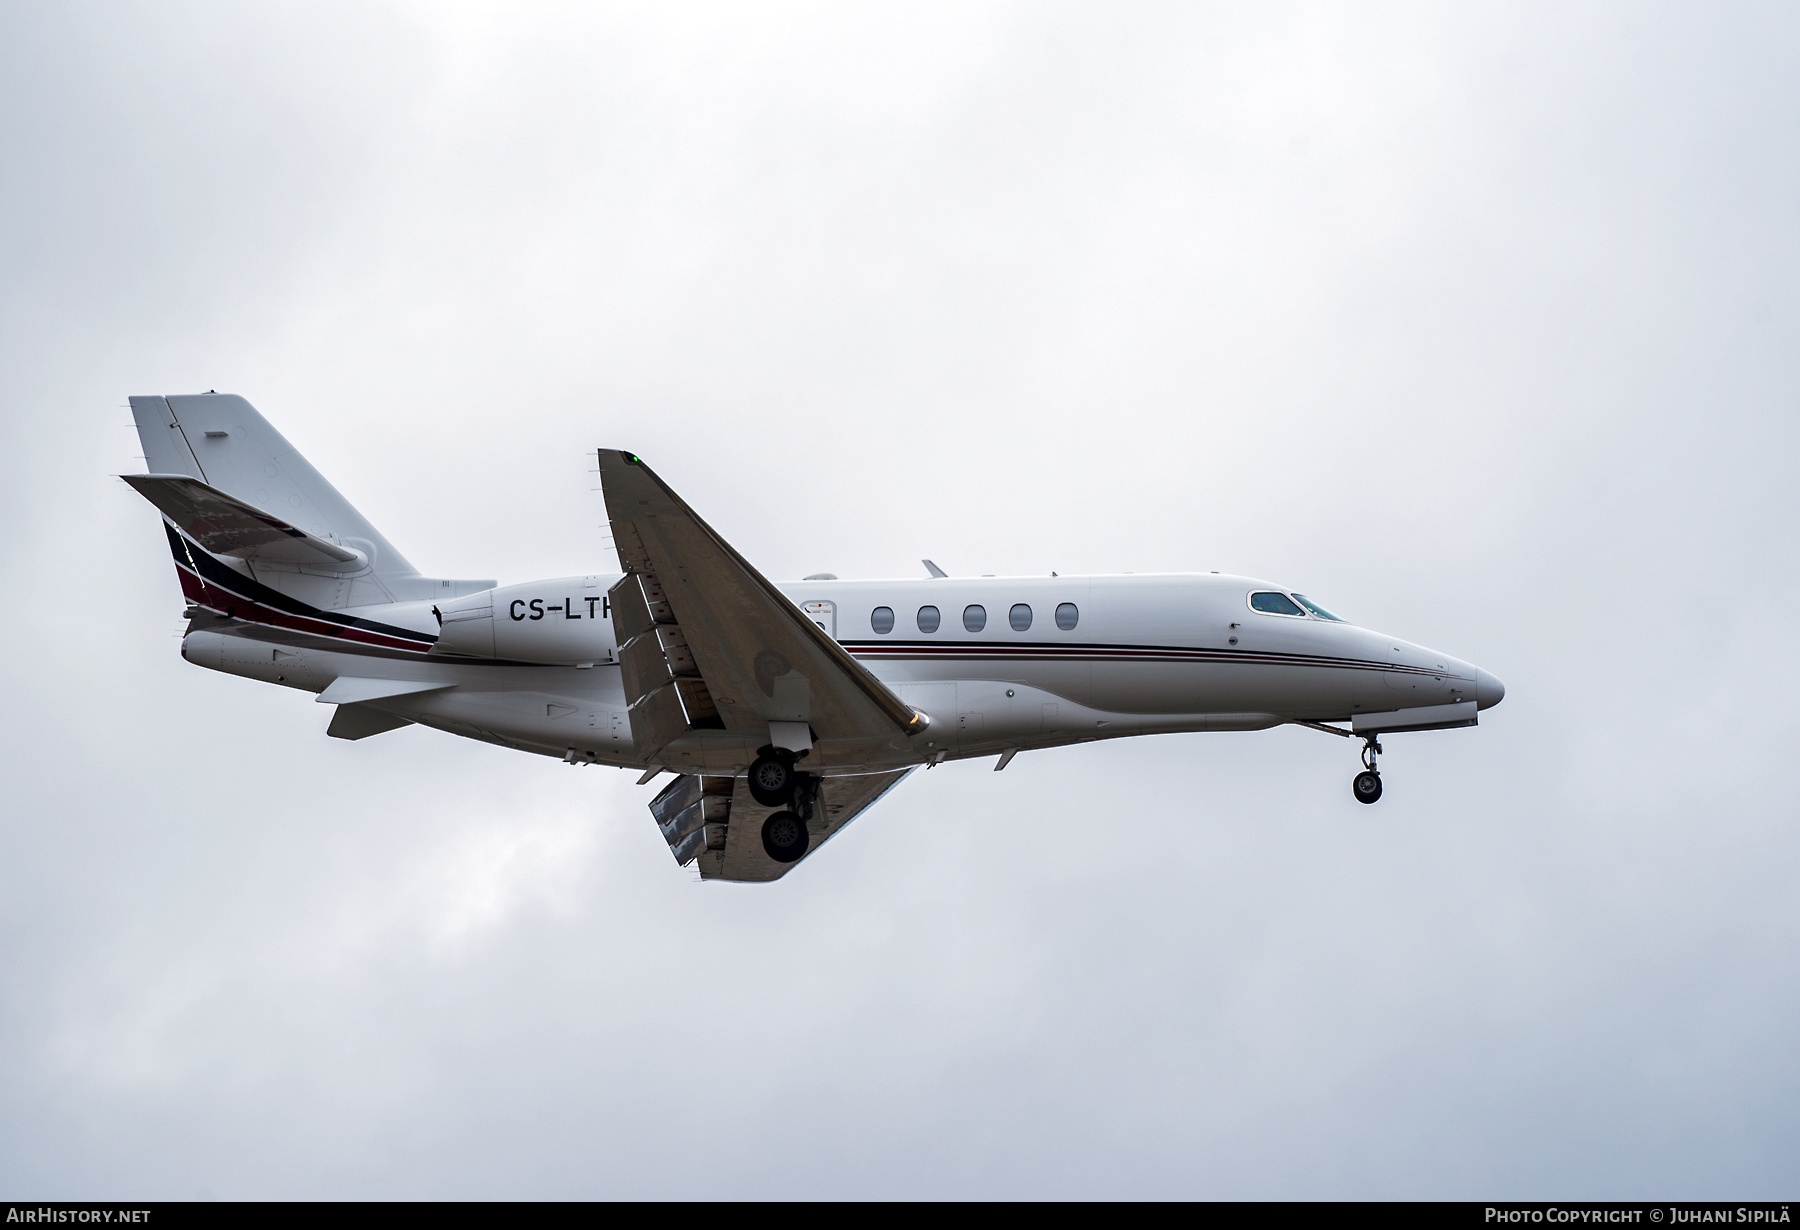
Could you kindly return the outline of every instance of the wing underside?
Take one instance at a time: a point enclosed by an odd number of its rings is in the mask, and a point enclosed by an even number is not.
[[[679,865],[694,864],[703,879],[765,883],[779,878],[810,856],[913,770],[909,768],[882,773],[823,778],[808,827],[810,838],[806,855],[794,863],[777,862],[764,850],[761,837],[763,822],[780,808],[763,807],[750,798],[746,779],[705,775],[680,776],[650,803],[649,808]]]

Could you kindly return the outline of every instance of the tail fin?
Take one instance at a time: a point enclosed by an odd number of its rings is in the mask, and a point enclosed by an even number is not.
[[[212,394],[130,397],[130,403],[151,475],[188,475],[319,540],[358,552],[367,559],[367,570],[358,577],[317,577],[302,563],[256,562],[248,565],[263,582],[322,607],[340,607],[457,596],[493,586],[493,581],[449,581],[424,577],[241,396]]]

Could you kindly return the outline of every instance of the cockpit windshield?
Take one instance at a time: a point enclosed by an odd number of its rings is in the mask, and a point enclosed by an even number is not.
[[[1338,615],[1328,610],[1304,595],[1295,592],[1292,597],[1314,615],[1323,619],[1338,622],[1348,622]]]
[[[1249,597],[1250,606],[1254,610],[1265,613],[1304,618],[1304,611],[1284,594],[1277,592],[1262,591],[1253,593]]]

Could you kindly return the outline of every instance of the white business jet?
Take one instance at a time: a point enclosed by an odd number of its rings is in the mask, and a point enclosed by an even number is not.
[[[1368,804],[1382,796],[1379,735],[1469,727],[1505,694],[1499,679],[1461,660],[1351,624],[1308,596],[1255,578],[1210,574],[952,578],[928,560],[924,579],[847,581],[826,573],[779,585],[765,578],[634,454],[609,449],[597,455],[619,569],[513,585],[423,576],[240,396],[211,394],[130,398],[150,473],[124,478],[162,512],[190,619],[180,652],[193,664],[309,692],[335,708],[327,734],[354,741],[414,723],[579,765],[605,764],[676,775],[649,806],[679,865],[695,864],[702,879],[772,881],[820,846],[918,766],[991,755],[1002,770],[1017,752],[1140,734],[1260,730],[1288,723],[1363,741],[1354,797]]]

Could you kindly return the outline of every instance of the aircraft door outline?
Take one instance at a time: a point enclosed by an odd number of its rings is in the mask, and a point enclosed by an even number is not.
[[[837,616],[836,603],[829,600],[814,600],[802,604],[802,611],[809,619],[835,641],[837,637]]]

